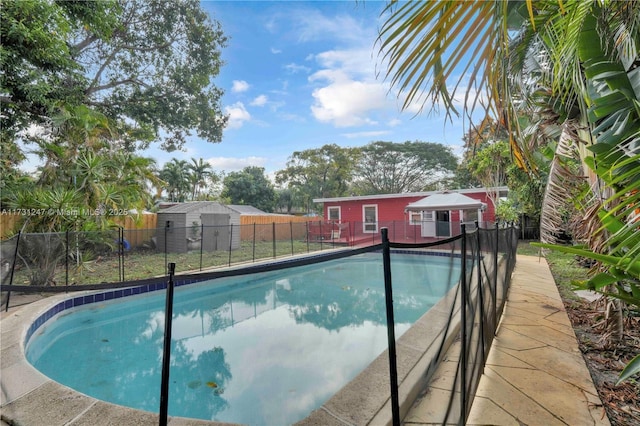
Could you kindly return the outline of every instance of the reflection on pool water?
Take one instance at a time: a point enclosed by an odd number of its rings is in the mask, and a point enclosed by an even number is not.
[[[170,379],[169,415],[257,425],[285,425],[300,420],[322,404],[362,370],[386,348],[386,325],[382,255],[370,253],[318,264],[245,276],[225,278],[178,288],[175,293]],[[61,314],[38,330],[28,343],[27,359],[39,370],[54,380],[95,398],[147,411],[158,412],[161,374],[165,293],[160,292],[79,307]],[[396,333],[398,337],[443,296],[459,278],[451,258],[392,254]]]

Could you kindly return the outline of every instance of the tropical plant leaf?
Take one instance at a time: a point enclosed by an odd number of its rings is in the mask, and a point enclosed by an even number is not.
[[[640,372],[640,353],[632,359],[622,371],[616,383],[617,386],[624,381],[628,379],[634,375]]]
[[[636,278],[640,277],[640,262],[633,262],[629,259],[616,256],[597,253],[585,249],[572,247],[573,246],[563,246],[555,244],[541,243],[532,242],[530,245],[559,251],[566,253],[574,254],[598,261],[609,266],[614,266],[630,273],[632,278]]]

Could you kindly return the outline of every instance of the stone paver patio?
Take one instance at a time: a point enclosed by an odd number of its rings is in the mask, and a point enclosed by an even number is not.
[[[507,304],[496,336],[491,348],[483,375],[480,381],[467,424],[473,425],[610,425],[577,343],[576,337],[545,259],[529,256],[518,256]],[[416,402],[405,419],[404,425],[420,425],[433,424],[434,417],[428,412],[428,393]]]

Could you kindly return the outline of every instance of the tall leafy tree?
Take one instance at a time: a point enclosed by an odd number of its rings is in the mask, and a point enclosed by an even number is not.
[[[223,190],[221,196],[227,198],[232,204],[249,205],[268,212],[273,211],[276,201],[276,195],[274,187],[270,180],[266,177],[264,168],[253,166],[247,166],[242,171],[229,173],[223,180]]]
[[[0,48],[0,64],[2,71],[0,75],[1,125],[3,144],[13,140],[19,132],[32,124],[47,123],[60,103],[79,104],[83,98],[82,87],[86,82],[81,66],[73,59],[73,53],[69,42],[73,37],[74,32],[86,26],[99,37],[108,38],[116,24],[116,3],[108,0],[99,2],[52,2],[36,0],[4,0],[0,9],[0,37],[2,41]]]
[[[226,120],[220,105],[221,92],[211,81],[219,73],[221,62],[220,54],[227,41],[218,23],[212,21],[195,0],[170,1],[108,0],[97,2],[45,2],[33,0],[6,0],[2,8],[2,62],[1,84],[3,137],[15,138],[21,130],[34,123],[48,124],[60,105],[86,105],[104,114],[115,123],[111,126],[119,135],[118,141],[127,149],[146,146],[150,141],[161,140],[164,148],[171,150],[182,146],[187,135],[194,131],[205,140],[219,143]]]
[[[370,143],[361,149],[356,168],[356,186],[362,194],[375,194],[398,193],[414,191],[420,191],[438,186],[443,180],[453,175],[457,165],[457,160],[450,148],[440,144],[420,141],[399,143],[378,141]]]
[[[359,149],[353,148],[342,148],[335,144],[327,144],[319,148],[294,152],[289,159],[285,169],[278,171],[276,175],[276,182],[296,190],[310,211],[313,198],[343,196],[348,194],[359,155]]]
[[[535,152],[532,158],[535,162],[537,172],[526,171],[516,166],[512,159],[507,138],[504,133],[493,131],[482,136],[483,140],[478,140],[479,135],[474,128],[465,135],[466,147],[458,173],[468,174],[467,182],[472,182],[472,185],[488,188],[503,186],[509,186],[508,207],[504,210],[513,210],[514,215],[507,220],[511,221],[518,220],[518,215],[526,214],[533,222],[538,223],[550,160],[541,152]],[[489,190],[488,195],[498,209],[501,203],[496,192]]]

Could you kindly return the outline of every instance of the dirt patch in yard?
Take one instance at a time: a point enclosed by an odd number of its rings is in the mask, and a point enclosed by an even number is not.
[[[599,396],[603,403],[608,417],[612,425],[619,426],[634,424],[640,424],[640,380],[637,376],[617,385],[615,384],[621,371],[630,360],[640,352],[640,316],[629,316],[625,318],[625,335],[622,341],[616,344],[607,344],[603,336],[603,331],[596,325],[603,319],[604,305],[603,300],[591,301],[564,300],[564,304],[578,339],[579,346],[590,372]]]

